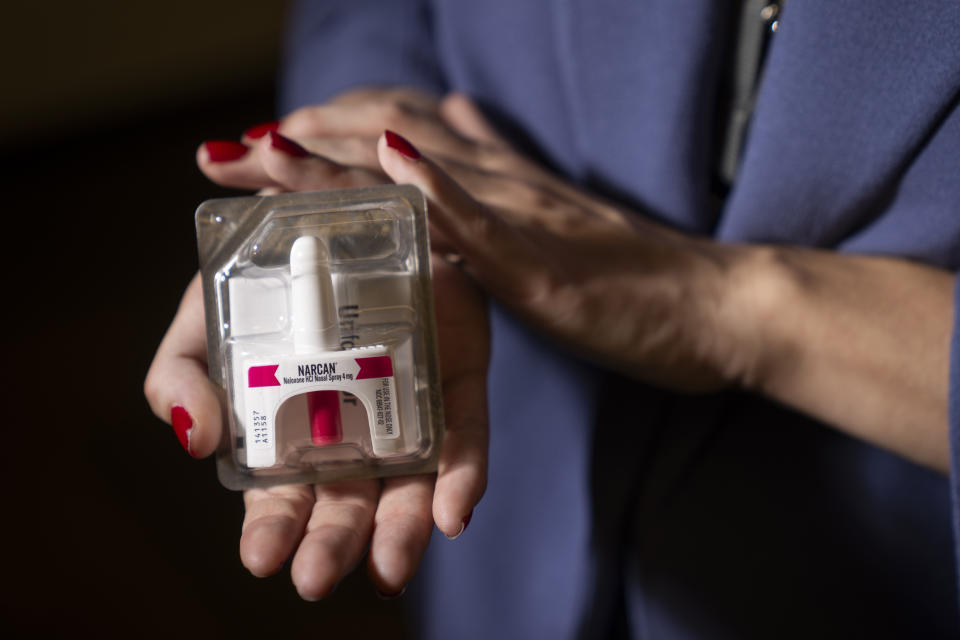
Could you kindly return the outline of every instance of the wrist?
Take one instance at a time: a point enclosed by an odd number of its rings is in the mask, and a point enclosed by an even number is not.
[[[727,384],[748,390],[764,392],[779,366],[792,361],[790,333],[786,320],[792,307],[790,300],[798,296],[804,281],[803,275],[789,259],[789,249],[772,246],[748,245],[719,245],[722,268],[716,307],[713,316],[715,344],[712,357],[717,371]]]

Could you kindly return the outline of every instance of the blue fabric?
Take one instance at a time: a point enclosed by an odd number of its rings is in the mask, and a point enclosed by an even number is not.
[[[320,103],[345,90],[357,87],[404,85],[423,88],[439,94],[445,89],[431,37],[429,3],[424,0],[399,0],[392,2],[373,0],[325,0],[318,2],[297,2],[292,9],[285,49],[285,61],[280,80],[280,105],[283,112],[294,107]]]
[[[955,338],[951,383],[952,481],[746,393],[681,398],[622,379],[565,356],[497,310],[490,386],[492,411],[490,487],[467,532],[454,543],[434,539],[415,587],[423,637],[492,638],[608,637],[628,633],[638,638],[851,637],[959,637],[956,556],[960,440],[960,338]],[[957,270],[960,258],[960,4],[925,0],[915,2],[830,0],[788,2],[770,52],[740,174],[724,202],[710,193],[720,63],[731,32],[733,4],[711,0],[510,0],[393,2],[300,2],[295,9],[284,87],[284,109],[318,101],[350,85],[397,83],[469,92],[531,153],[581,184],[625,202],[673,226],[730,241],[780,242],[901,256]]]

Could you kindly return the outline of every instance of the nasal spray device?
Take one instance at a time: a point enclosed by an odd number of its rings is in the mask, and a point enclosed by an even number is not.
[[[351,478],[420,473],[435,470],[443,424],[430,276],[425,200],[415,187],[391,186],[365,189],[212,200],[201,204],[196,215],[207,327],[210,377],[225,389],[228,428],[218,451],[218,474],[225,487],[239,489],[283,483],[322,482]]]
[[[311,355],[339,349],[339,335],[337,315],[328,263],[328,255],[320,239],[314,236],[301,236],[293,244],[290,254],[291,288],[291,319],[294,349],[297,354]],[[342,430],[340,412],[340,392],[332,390],[306,392],[311,437],[314,444],[320,446],[342,442]]]

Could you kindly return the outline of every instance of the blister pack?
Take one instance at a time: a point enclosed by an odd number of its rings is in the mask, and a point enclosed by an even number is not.
[[[209,200],[197,209],[196,220],[207,328],[210,378],[226,391],[226,426],[218,452],[218,473],[222,483],[233,490],[284,483],[309,483],[434,471],[442,429],[442,407],[437,360],[425,201],[418,189],[408,186],[385,187]]]

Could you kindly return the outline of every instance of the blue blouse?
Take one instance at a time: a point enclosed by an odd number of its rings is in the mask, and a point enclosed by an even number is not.
[[[749,393],[729,392],[693,397],[658,391],[572,358],[499,311],[494,314],[494,351],[489,383],[492,404],[490,483],[468,531],[455,543],[434,539],[414,588],[423,638],[708,637],[959,637],[955,527],[960,525],[960,338],[954,338],[951,390],[952,476],[946,478]],[[960,263],[960,4],[917,0],[908,9],[894,0],[796,0],[787,4],[768,57],[737,181],[722,200],[712,192],[719,78],[738,3],[709,0],[388,0],[303,1],[294,6],[282,85],[282,109],[317,103],[351,86],[406,84],[440,92],[456,89],[472,94],[525,150],[573,180],[677,228],[727,241],[800,244],[853,252],[902,256],[956,271]]]

